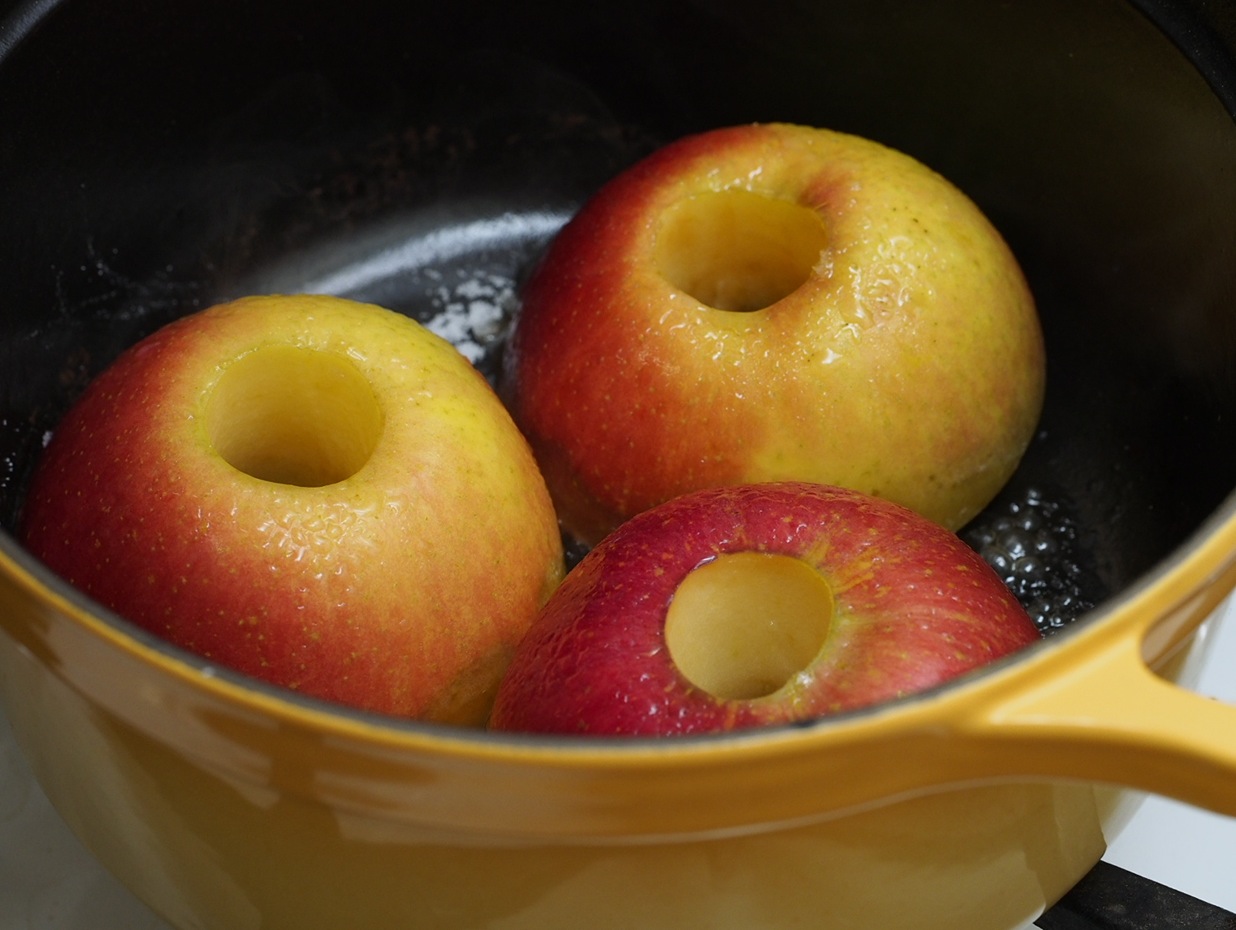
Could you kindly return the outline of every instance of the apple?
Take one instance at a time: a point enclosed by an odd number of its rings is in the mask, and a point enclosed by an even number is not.
[[[918,693],[1028,646],[1040,638],[1032,620],[990,567],[954,533],[903,506],[848,489],[797,481],[711,488],[689,493],[637,515],[599,543],[566,577],[519,646],[498,690],[489,726],[500,731],[618,736],[709,733],[816,718]]]
[[[398,312],[337,298],[301,295],[244,298],[171,322],[127,351],[92,382],[58,426],[32,478],[19,529],[28,549],[69,582],[130,621],[211,662],[312,696],[382,713],[461,723],[483,724],[502,670],[535,614],[563,576],[562,543],[552,504],[530,450],[489,384],[452,345]]]
[[[1025,452],[1041,413],[1045,375],[1044,346],[1035,304],[1019,265],[1000,234],[966,195],[922,163],[873,141],[827,130],[784,124],[755,124],[708,131],[668,144],[605,184],[557,235],[525,283],[505,362],[501,391],[538,457],[566,530],[591,545],[632,515],[689,490],[730,484],[801,480],[849,487],[901,503],[954,530],[963,526],[1003,487]]]

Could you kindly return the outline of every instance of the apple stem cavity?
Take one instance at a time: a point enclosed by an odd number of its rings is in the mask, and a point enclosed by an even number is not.
[[[675,202],[660,218],[655,245],[655,260],[660,274],[674,287],[713,309],[741,312],[759,311],[790,295],[809,279],[829,241],[821,215],[797,203],[739,189],[701,193]]]
[[[811,665],[822,649],[831,624],[833,609],[833,590],[821,574],[806,561],[792,556],[752,551],[721,554],[694,568],[677,588],[670,603],[665,624],[666,645],[677,670],[696,687],[722,700],[750,700],[773,695]]]
[[[260,480],[302,487],[321,487],[345,480],[358,472],[370,458],[381,435],[385,418],[372,386],[356,366],[345,357],[321,350],[287,345],[267,345],[236,358],[222,372],[207,401],[205,418],[208,435],[218,455],[238,470]]]

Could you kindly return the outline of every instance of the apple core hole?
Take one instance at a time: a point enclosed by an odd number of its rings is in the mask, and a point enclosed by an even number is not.
[[[820,214],[800,204],[743,190],[725,190],[694,195],[674,203],[660,218],[654,246],[655,264],[661,275],[674,287],[713,309],[748,312],[764,309],[794,292],[810,278],[827,244],[827,232]]]
[[[367,379],[349,359],[329,352],[290,345],[272,345],[256,349],[234,360],[222,373],[210,395],[205,413],[208,436],[219,455],[235,468],[259,480],[303,487],[318,487],[342,481],[360,470],[375,450],[384,422],[381,407]]]
[[[678,587],[668,608],[665,630],[667,649],[679,672],[697,687],[720,699],[749,700],[774,694],[811,665],[824,645],[833,614],[832,588],[811,564],[791,556],[748,551],[721,555],[695,568]]]

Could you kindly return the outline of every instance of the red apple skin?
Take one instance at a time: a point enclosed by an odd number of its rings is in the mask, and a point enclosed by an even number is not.
[[[605,539],[567,576],[519,647],[499,689],[489,726],[502,731],[620,736],[712,733],[815,718],[879,703],[927,689],[1028,646],[1040,638],[1033,622],[991,568],[953,533],[901,506],[850,490],[790,481],[691,492],[635,517]],[[695,567],[723,553],[754,551],[801,557],[815,566],[834,590],[835,612],[828,638],[811,669],[769,696],[725,701],[693,686],[671,662],[664,634],[666,612],[676,589]]]
[[[96,378],[58,426],[33,478],[22,514],[21,536],[28,549],[73,585],[134,623],[210,661],[308,695],[380,713],[483,725],[498,678],[519,639],[562,575],[561,539],[551,503],[530,451],[487,383],[450,344],[390,310],[329,298],[294,296],[245,299],[185,317],[133,346]],[[215,454],[201,427],[205,399],[223,366],[254,347],[272,343],[304,346],[348,357],[361,368],[385,409],[384,435],[364,468],[344,481],[321,487],[297,487],[253,478]]]
[[[730,484],[801,480],[845,486],[897,501],[956,531],[983,508],[1013,473],[1036,429],[1042,402],[1046,363],[1037,311],[1020,268],[1000,235],[967,197],[923,164],[868,140],[804,127],[760,123],[711,131],[672,142],[605,184],[557,236],[527,282],[504,365],[503,397],[533,446],[565,527],[589,545],[641,510],[693,489]],[[790,295],[757,312],[719,312],[669,284],[656,268],[657,221],[670,207],[700,192],[742,190],[800,204],[818,213],[831,238],[815,275]]]

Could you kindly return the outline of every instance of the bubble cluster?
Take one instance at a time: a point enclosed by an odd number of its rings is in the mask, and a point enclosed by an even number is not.
[[[457,268],[452,279],[443,280],[443,275],[428,275],[437,278],[439,282],[430,295],[433,313],[423,321],[427,328],[449,341],[484,374],[496,376],[496,355],[508,329],[515,300],[515,281],[511,277],[498,273]]]
[[[1084,566],[1077,523],[1062,499],[1048,495],[1042,488],[1030,487],[1017,496],[996,504],[961,532],[962,538],[992,566],[1033,619],[1041,634],[1051,634],[1066,626],[1080,615],[1095,606],[1096,600],[1091,594],[1095,586],[1092,575]]]

